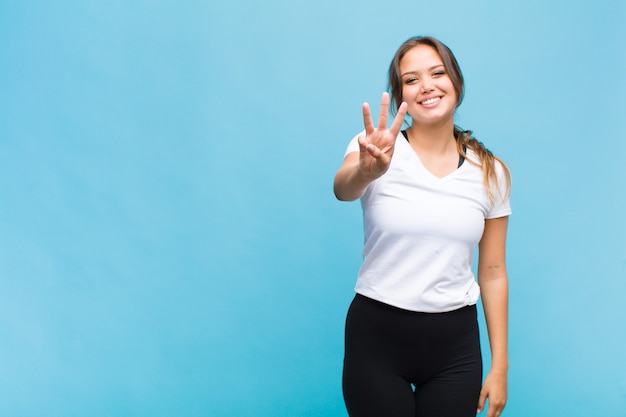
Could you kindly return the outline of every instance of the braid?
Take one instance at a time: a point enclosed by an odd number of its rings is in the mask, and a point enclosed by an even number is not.
[[[482,143],[472,136],[472,131],[468,130],[464,130],[457,126],[454,126],[454,135],[457,142],[457,147],[459,154],[463,156],[469,163],[482,168],[484,185],[490,200],[494,204],[496,197],[493,190],[500,190],[496,169],[496,161],[502,166],[506,180],[506,191],[505,195],[498,195],[502,199],[508,198],[511,186],[511,180],[510,173],[508,168],[501,159],[497,157],[489,150]],[[471,149],[478,157],[479,163],[467,158],[466,149]]]

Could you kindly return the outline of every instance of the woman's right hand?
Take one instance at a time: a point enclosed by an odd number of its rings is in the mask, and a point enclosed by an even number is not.
[[[393,155],[396,139],[399,133],[406,114],[407,104],[403,102],[400,106],[390,128],[387,130],[389,98],[389,96],[386,92],[382,94],[380,110],[377,127],[375,127],[372,118],[370,108],[368,103],[364,103],[362,108],[364,121],[365,132],[358,139],[360,149],[359,162],[359,172],[366,177],[377,178],[384,174],[388,169]]]
[[[338,200],[345,201],[352,201],[361,197],[369,183],[382,175],[388,170],[394,150],[395,142],[405,117],[407,106],[406,102],[401,104],[390,128],[387,129],[389,98],[388,93],[383,93],[377,127],[374,126],[368,103],[363,104],[363,111],[365,132],[358,137],[359,152],[350,152],[345,158],[334,179],[334,193]]]

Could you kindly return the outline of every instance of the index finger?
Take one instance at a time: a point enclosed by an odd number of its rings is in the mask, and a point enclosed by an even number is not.
[[[407,106],[408,106],[406,102],[402,102],[399,107],[396,115],[389,130],[395,136],[397,136],[402,126],[407,110]]]

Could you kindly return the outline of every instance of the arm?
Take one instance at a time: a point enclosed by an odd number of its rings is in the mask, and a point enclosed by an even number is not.
[[[485,380],[479,397],[478,412],[483,410],[486,398],[490,399],[487,417],[497,417],[502,411],[506,403],[507,395],[508,349],[508,282],[505,259],[505,252],[508,217],[486,219],[484,232],[479,244],[478,281],[481,288],[481,295],[486,321],[492,359],[491,368]]]
[[[334,180],[334,193],[338,200],[347,201],[352,201],[360,198],[368,184],[385,173],[389,167],[397,136],[403,123],[407,105],[403,102],[399,107],[398,112],[389,129],[387,129],[389,97],[387,93],[383,93],[377,128],[374,127],[368,103],[363,104],[363,113],[365,133],[359,136],[359,152],[354,152],[347,155]]]
[[[361,172],[359,168],[360,152],[352,152],[346,156],[341,166],[337,172],[334,181],[334,192],[337,199],[341,201],[353,201],[360,198],[368,184],[378,177],[374,175],[369,175]]]

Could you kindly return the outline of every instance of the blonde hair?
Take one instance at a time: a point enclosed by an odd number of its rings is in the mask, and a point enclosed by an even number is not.
[[[508,198],[511,186],[511,178],[509,169],[503,161],[497,157],[472,135],[471,131],[462,129],[455,125],[454,134],[459,154],[471,163],[482,168],[484,185],[492,204],[496,199],[496,189],[501,200]],[[388,78],[388,87],[391,98],[390,112],[395,116],[402,101],[402,80],[400,70],[400,63],[406,52],[419,45],[426,45],[432,47],[438,54],[442,60],[455,91],[457,99],[456,108],[460,106],[464,96],[464,79],[459,65],[452,51],[440,41],[432,37],[426,36],[418,36],[410,38],[401,45],[396,52],[389,67]],[[496,170],[496,162],[501,165],[506,183],[505,191],[503,195]],[[467,158],[466,149],[470,149],[478,156],[479,164]]]

